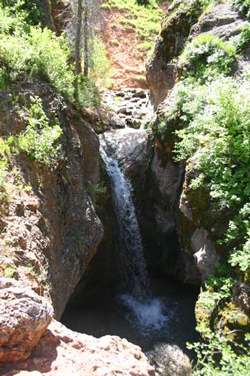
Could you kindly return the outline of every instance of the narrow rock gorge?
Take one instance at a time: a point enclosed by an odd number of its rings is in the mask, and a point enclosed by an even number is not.
[[[250,78],[250,8],[246,0],[223,1],[196,0],[174,1],[104,0],[100,2],[23,0],[1,0],[0,8],[0,273],[0,376],[18,375],[141,376],[248,376],[250,361],[249,346],[250,318],[249,198]]]

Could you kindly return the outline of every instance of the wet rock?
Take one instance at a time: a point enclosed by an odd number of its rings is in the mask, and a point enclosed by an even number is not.
[[[179,347],[175,345],[173,346],[164,344],[156,345],[153,351],[149,353],[149,359],[152,364],[159,375],[160,376],[192,376],[192,366],[190,361],[187,355],[183,353]]]
[[[111,132],[107,132],[100,136],[101,145],[103,142],[107,145],[105,148],[108,152],[109,155],[114,155],[125,172],[131,179],[138,177],[142,177],[148,165],[149,161],[149,143],[148,132],[144,130],[136,130],[129,128],[122,130],[115,130]]]
[[[88,376],[113,376],[117,375],[126,376],[158,376],[139,347],[132,344],[126,340],[115,336],[107,336],[97,339],[91,336],[74,332],[68,329],[58,322],[53,321],[43,336],[29,359],[24,362],[16,362],[12,364],[5,364],[3,371],[5,376],[20,376],[32,374],[36,375],[57,376],[67,375]]]
[[[31,352],[38,342],[40,338],[52,320],[53,312],[52,306],[42,297],[38,295],[23,283],[7,278],[1,278],[0,281],[0,362],[7,362],[27,359]]]

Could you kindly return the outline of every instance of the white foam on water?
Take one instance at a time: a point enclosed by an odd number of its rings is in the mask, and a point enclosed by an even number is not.
[[[130,311],[127,316],[127,318],[133,325],[137,326],[141,333],[146,336],[151,334],[154,332],[159,332],[165,327],[167,322],[170,318],[171,314],[167,314],[166,308],[160,298],[156,297],[150,298],[145,301],[141,301],[137,299],[131,295],[127,294],[119,295],[119,299]]]

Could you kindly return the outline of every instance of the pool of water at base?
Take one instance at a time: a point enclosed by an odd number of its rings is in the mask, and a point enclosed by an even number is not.
[[[195,330],[195,324],[194,308],[198,293],[198,289],[193,287],[170,281],[161,279],[154,279],[151,283],[151,289],[153,293],[153,297],[161,306],[163,319],[160,325],[152,326],[149,324],[147,328],[143,328],[143,316],[142,321],[138,320],[138,315],[133,312],[134,307],[131,307],[131,300],[125,293],[125,299],[128,297],[128,302],[124,303],[124,295],[117,294],[113,294],[108,291],[105,293],[100,291],[88,298],[83,296],[83,305],[79,308],[72,308],[68,307],[62,317],[61,322],[72,330],[82,333],[92,335],[98,338],[105,335],[116,335],[140,346],[144,352],[150,351],[160,344],[176,345],[191,357],[193,356],[186,348],[186,342],[193,342],[199,338]],[[148,310],[144,318],[148,319],[148,315],[151,315],[151,309],[146,303],[146,308],[140,306],[140,302],[135,302],[136,310],[139,303],[139,312]],[[158,308],[153,303],[153,316]]]

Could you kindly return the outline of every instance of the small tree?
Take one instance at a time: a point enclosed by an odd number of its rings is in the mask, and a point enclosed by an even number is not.
[[[99,6],[99,0],[71,0],[72,17],[71,18],[66,31],[74,54],[75,64],[75,100],[77,103],[79,96],[79,74],[83,72],[84,77],[88,78],[91,59],[91,44],[92,38],[96,28],[97,21],[97,17]],[[84,57],[84,65],[82,70],[82,54]]]

